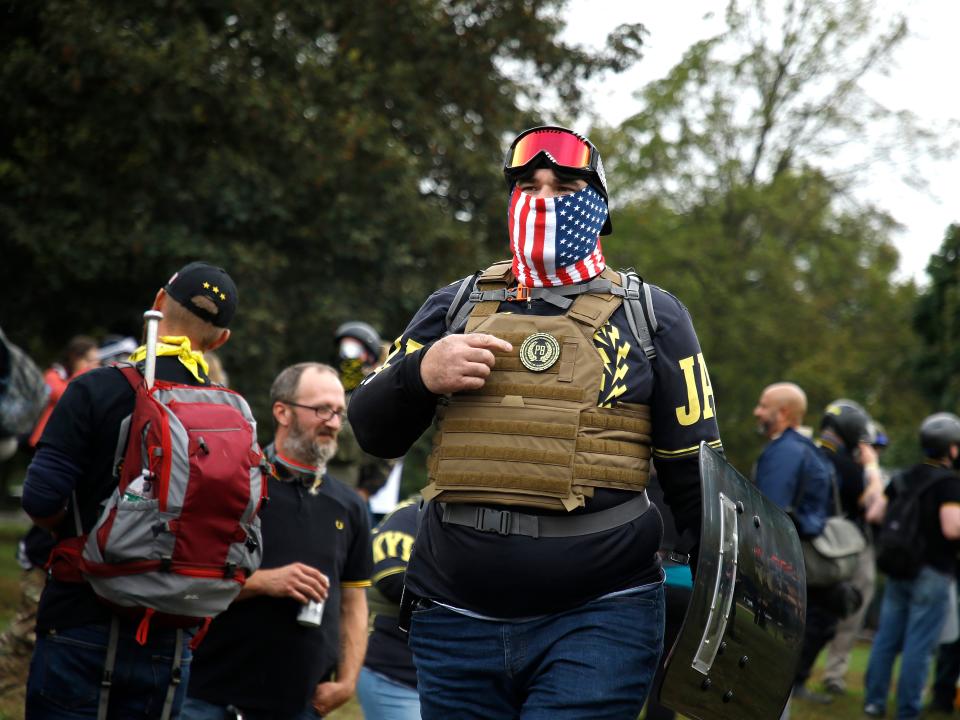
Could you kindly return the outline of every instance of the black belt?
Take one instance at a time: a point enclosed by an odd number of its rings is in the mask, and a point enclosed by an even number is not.
[[[541,516],[468,504],[441,503],[443,510],[442,519],[444,523],[470,527],[486,532],[493,532],[503,535],[521,535],[535,538],[544,537],[569,537],[586,535],[613,529],[642,516],[651,506],[646,492],[641,492],[637,496],[622,504],[597,512],[563,516]]]

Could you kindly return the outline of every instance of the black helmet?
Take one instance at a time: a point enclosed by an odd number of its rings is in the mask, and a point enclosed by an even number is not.
[[[960,445],[960,418],[949,412],[940,412],[929,416],[920,425],[920,443],[925,455],[932,458],[940,458],[948,456],[951,445]]]
[[[353,338],[360,342],[374,361],[380,356],[381,350],[381,340],[379,335],[373,327],[366,323],[359,321],[350,321],[340,325],[337,329],[335,335],[335,341],[338,343],[345,338]]]
[[[828,404],[821,421],[820,430],[829,429],[835,432],[842,440],[847,448],[853,450],[860,442],[870,442],[870,434],[868,428],[870,417],[861,405],[849,399],[838,399]]]

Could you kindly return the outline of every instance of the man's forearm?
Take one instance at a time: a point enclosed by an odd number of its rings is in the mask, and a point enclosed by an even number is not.
[[[365,655],[368,637],[368,612],[365,588],[344,588],[341,609],[341,642],[340,655],[337,668],[337,680],[355,687]]]

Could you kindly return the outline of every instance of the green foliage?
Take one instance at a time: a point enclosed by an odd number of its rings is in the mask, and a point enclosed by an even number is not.
[[[611,48],[595,55],[559,41],[561,0],[389,0],[374,3],[285,1],[109,3],[102,0],[15,0],[4,5],[0,32],[0,90],[6,105],[0,117],[0,324],[42,361],[75,332],[139,334],[140,316],[166,278],[184,262],[201,257],[224,265],[239,284],[241,302],[233,337],[222,354],[233,385],[250,397],[262,418],[271,377],[288,362],[330,357],[333,328],[346,318],[370,321],[388,338],[398,332],[430,290],[479,266],[504,245],[505,193],[498,167],[505,133],[530,125],[550,85],[572,115],[580,109],[580,82],[598,72],[625,67],[639,57],[640,26],[623,27],[611,37]]]
[[[927,267],[931,282],[918,301],[915,319],[915,326],[922,340],[922,350],[917,359],[917,377],[921,380],[923,390],[933,409],[954,412],[960,411],[960,316],[960,225],[953,224],[948,227],[940,249],[930,260]]]

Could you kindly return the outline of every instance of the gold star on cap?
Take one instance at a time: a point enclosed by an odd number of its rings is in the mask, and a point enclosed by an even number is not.
[[[226,294],[221,293],[220,296],[221,300],[226,300]]]
[[[215,294],[218,294],[220,291],[219,287],[215,286],[212,289]]]
[[[210,286],[209,282],[204,282],[203,285],[204,289],[209,289],[210,287]]]

